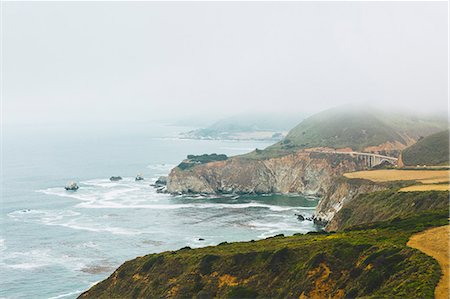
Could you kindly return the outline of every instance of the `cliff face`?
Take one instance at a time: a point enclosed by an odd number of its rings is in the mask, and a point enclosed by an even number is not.
[[[320,196],[324,196],[333,185],[333,181],[339,176],[346,172],[356,171],[364,168],[363,162],[348,155],[341,155],[330,153],[323,153],[300,151],[286,156],[264,159],[248,159],[244,157],[234,157],[224,161],[213,162],[195,166],[185,170],[174,168],[169,175],[167,185],[167,191],[171,193],[230,193],[243,194],[266,193],[299,193]]]
[[[365,180],[350,180],[342,177],[343,173],[360,170],[366,168],[361,161],[348,155],[302,151],[299,152],[281,157],[257,160],[240,157],[234,157],[224,161],[213,162],[200,165],[184,170],[175,167],[169,175],[167,183],[167,191],[171,193],[231,193],[240,194],[275,193],[298,193],[317,196],[321,198],[314,216],[322,221],[329,222],[344,204],[361,194],[383,190],[388,187]]]
[[[315,216],[316,217],[327,222],[331,221],[338,211],[346,204],[350,202],[355,198],[362,194],[384,190],[388,188],[385,185],[377,184],[373,182],[365,180],[353,179],[351,180],[343,178],[336,178],[334,182],[327,191],[327,192],[321,199],[316,209]],[[330,222],[325,229],[330,230],[336,230],[336,227],[330,227]]]

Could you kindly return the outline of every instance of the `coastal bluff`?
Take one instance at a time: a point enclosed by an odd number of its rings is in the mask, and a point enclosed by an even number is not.
[[[240,156],[233,157],[226,160],[200,164],[188,169],[182,169],[175,167],[170,173],[167,180],[167,192],[175,194],[203,193],[212,194],[257,194],[280,193],[297,193],[320,197],[320,201],[315,213],[315,217],[326,222],[331,220],[344,204],[360,194],[377,191],[384,190],[385,186],[365,180],[351,180],[341,177],[344,173],[367,169],[367,161],[357,156],[353,155],[323,151],[302,150],[283,156],[264,159],[250,159]]]
[[[334,183],[335,178],[345,173],[364,169],[365,165],[363,161],[349,155],[342,155],[324,152],[298,151],[284,156],[264,159],[250,159],[240,156],[233,157],[223,161],[219,161],[198,165],[189,169],[181,169],[177,167],[171,170],[167,182],[167,192],[172,193],[207,193],[230,194],[254,194],[277,193],[299,193],[307,195],[324,196]]]

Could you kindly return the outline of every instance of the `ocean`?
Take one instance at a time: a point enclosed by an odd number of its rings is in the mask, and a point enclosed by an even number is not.
[[[2,169],[0,255],[0,298],[74,298],[97,282],[106,278],[122,263],[135,257],[189,246],[193,248],[228,242],[260,239],[282,233],[288,235],[317,230],[310,221],[297,221],[295,214],[312,215],[318,199],[294,195],[277,195],[229,197],[214,196],[202,197],[176,196],[158,193],[150,184],[160,176],[165,175],[188,154],[219,153],[235,155],[268,146],[271,142],[255,141],[189,140],[179,138],[177,134],[190,129],[160,124],[135,124],[93,125],[40,125],[4,126],[2,142]],[[74,193],[62,188],[71,180],[78,182],[80,189]],[[123,180],[115,182],[109,180],[109,176],[123,176]],[[146,178],[143,182],[133,180],[139,172]]]

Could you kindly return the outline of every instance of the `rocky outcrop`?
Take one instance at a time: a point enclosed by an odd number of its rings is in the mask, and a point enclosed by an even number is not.
[[[172,170],[167,180],[167,191],[171,193],[226,193],[247,194],[270,193],[300,193],[309,195],[324,196],[333,185],[334,180],[344,173],[359,170],[364,168],[363,162],[348,155],[341,155],[330,153],[323,153],[300,151],[286,156],[263,159],[251,159],[243,157],[234,157],[227,160],[207,163],[183,170],[177,167]]]
[[[155,186],[159,187],[166,186],[167,184],[167,176],[161,176],[156,180],[155,185]]]
[[[339,210],[347,203],[361,194],[384,190],[388,188],[386,185],[378,184],[371,181],[358,179],[349,179],[342,177],[338,177],[330,187],[325,195],[321,199],[319,202],[315,212],[315,217],[329,223]],[[330,230],[330,225],[327,225],[327,230]]]

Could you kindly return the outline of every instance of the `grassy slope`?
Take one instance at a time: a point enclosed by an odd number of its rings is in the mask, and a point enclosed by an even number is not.
[[[413,138],[417,138],[422,135],[424,136],[444,129],[447,125],[446,120],[421,117],[420,118],[407,115],[383,113],[375,110],[362,107],[353,107],[349,105],[327,110],[316,114],[306,119],[291,130],[285,139],[277,143],[258,153],[254,151],[244,156],[245,158],[258,159],[269,158],[288,154],[299,149],[318,147],[326,147],[339,148],[350,147],[355,150],[359,151],[368,146],[374,146],[382,144],[386,142],[398,142],[406,144],[404,137],[405,134]]]
[[[448,223],[448,211],[444,210],[391,222],[372,224],[362,228],[337,233],[300,235],[289,237],[276,237],[254,242],[241,242],[197,249],[184,249],[177,251],[149,255],[126,262],[107,279],[92,287],[82,298],[125,298],[148,297],[210,298],[214,296],[225,298],[251,298],[255,297],[268,298],[293,297],[298,298],[301,294],[324,297],[328,295],[352,297],[360,296],[394,298],[431,298],[440,276],[440,269],[436,261],[422,253],[407,247],[406,243],[411,235],[428,227],[440,226]]]
[[[413,145],[403,150],[402,155],[402,159],[404,164],[413,166],[418,165],[449,165],[449,129],[429,136],[424,138]]]
[[[348,110],[344,108],[339,109],[331,109],[313,116],[304,121],[290,131],[284,142],[285,145],[293,144],[297,147],[306,148],[325,146],[336,148],[351,147],[356,150],[362,150],[365,146],[378,145],[388,141],[398,141],[402,143],[407,142],[393,128],[384,122],[377,118],[376,114],[366,110]]]
[[[359,225],[367,224],[371,222],[391,220],[395,218],[402,218],[429,211],[448,209],[448,205],[449,191],[428,191],[406,192],[398,192],[394,190],[381,191],[360,195],[344,205],[340,211],[335,216],[332,221],[337,225],[338,229],[343,229]]]

